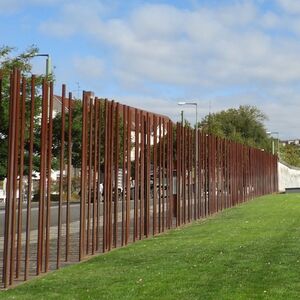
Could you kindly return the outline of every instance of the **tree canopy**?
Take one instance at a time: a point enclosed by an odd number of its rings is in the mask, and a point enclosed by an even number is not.
[[[256,107],[248,105],[238,107],[238,109],[233,108],[208,115],[197,125],[206,132],[211,133],[217,136],[228,139],[250,146],[264,149],[270,151],[271,147],[271,142],[266,132],[264,121],[268,119],[265,114]]]
[[[300,148],[298,145],[288,144],[284,146],[280,146],[280,158],[284,161],[290,165],[298,167],[300,167]]]
[[[34,46],[31,46],[23,52],[18,55],[14,55],[16,49],[12,47],[4,46],[0,48],[0,180],[6,177],[7,168],[8,146],[8,125],[9,113],[8,109],[9,105],[9,76],[12,70],[16,67],[21,71],[23,76],[27,78],[31,76],[31,71],[32,67],[30,60],[34,55],[38,53],[38,48]],[[40,108],[40,97],[36,94],[36,100],[35,115],[37,115]],[[39,136],[40,128],[36,119],[35,126],[35,136]],[[36,79],[36,85],[38,88],[41,84],[42,76],[38,76]],[[39,146],[38,139],[35,139],[35,151],[39,151]],[[25,119],[26,117],[26,124],[28,124],[29,116],[28,109],[26,109]],[[34,163],[35,169],[37,168],[38,160],[34,157]],[[25,150],[28,149],[28,143],[25,143]],[[25,130],[25,141],[28,134]],[[25,154],[25,162],[27,158]]]

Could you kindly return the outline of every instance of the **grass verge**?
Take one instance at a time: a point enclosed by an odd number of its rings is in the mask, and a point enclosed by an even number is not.
[[[40,278],[36,279],[10,290],[1,292],[0,299],[160,299],[300,299],[300,194],[293,195],[276,195],[262,197],[245,204],[227,210],[213,217],[131,245],[91,259],[86,262],[68,267]]]

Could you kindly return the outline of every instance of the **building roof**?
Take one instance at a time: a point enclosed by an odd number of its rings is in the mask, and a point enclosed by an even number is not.
[[[62,97],[57,95],[54,95],[53,98],[53,111],[56,113],[60,113],[62,108]],[[69,98],[66,97],[64,100],[65,113],[66,112],[68,112],[69,108]],[[71,100],[71,108],[74,104],[75,100]]]

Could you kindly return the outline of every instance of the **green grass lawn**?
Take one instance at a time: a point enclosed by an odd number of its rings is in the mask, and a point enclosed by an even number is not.
[[[86,262],[71,266],[21,285],[11,290],[0,292],[0,299],[148,299],[293,299],[300,299],[300,194],[265,196],[223,212],[206,220],[197,222],[164,234],[94,258]]]

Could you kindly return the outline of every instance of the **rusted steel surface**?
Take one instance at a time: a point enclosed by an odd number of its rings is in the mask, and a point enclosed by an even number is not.
[[[126,174],[127,172],[126,181],[126,212],[125,231],[125,245],[129,242],[130,230],[130,208],[131,200],[130,202],[131,186],[131,112],[129,107],[126,107],[127,117],[127,121],[126,142],[127,142],[126,149]]]
[[[157,128],[158,128],[157,120],[157,116],[154,116],[153,119],[153,188],[152,186],[153,192],[153,234],[154,236],[157,232],[158,227],[157,224],[158,224],[157,219],[157,213],[158,197],[157,186],[158,180],[157,175],[158,177],[157,168],[158,167],[157,160],[157,154],[158,148],[157,150],[158,140],[157,142],[158,136],[158,132]]]
[[[53,96],[54,98],[53,91],[53,82],[50,82],[49,91],[48,96],[49,94],[49,107],[48,118],[49,116],[48,123],[48,140],[47,147],[48,145],[47,154],[47,176],[48,174],[47,183],[47,202],[46,207],[47,205],[46,216],[46,230],[45,253],[45,271],[46,273],[49,269],[50,246],[50,239],[51,217],[51,191],[52,183],[51,179],[52,159],[52,153],[53,131]],[[31,201],[31,197],[30,199],[29,196],[27,201]]]
[[[71,168],[72,164],[72,95],[73,94],[69,93],[68,104],[68,129],[67,160],[67,197],[66,218],[66,238],[65,257],[65,261],[68,261],[69,250],[70,238],[70,207],[72,188]]]
[[[126,196],[125,192],[126,186],[126,150],[127,142],[126,135],[127,129],[126,131],[127,125],[126,127],[127,118],[127,114],[124,106],[123,108],[123,115],[122,113],[123,119],[123,123],[122,121],[123,128],[122,132],[123,136],[122,150],[123,152],[122,161],[123,159],[122,170],[122,205],[121,220],[122,218],[121,225],[121,245],[123,246],[125,243],[125,206]]]
[[[65,103],[66,91],[66,87],[64,84],[62,87],[61,108],[61,134],[60,139],[61,137],[60,146],[60,169],[59,190],[59,195],[58,216],[57,241],[57,268],[61,267],[60,266],[60,252],[61,242],[62,220],[62,208],[64,189],[64,178],[65,156],[64,158],[65,150]]]
[[[139,188],[136,188],[137,186],[139,187],[139,166],[140,160],[139,162],[140,141],[139,137],[140,133],[140,115],[137,109],[135,109],[135,124],[134,128],[135,140],[134,144],[135,162],[134,166],[135,180],[134,178],[135,183],[134,192],[134,229],[133,240],[134,242],[137,238],[138,240],[139,232],[138,212],[139,194]]]
[[[150,168],[151,160],[150,135],[151,130],[150,128],[151,126],[149,114],[147,111],[146,118],[146,146],[146,174],[145,178],[146,184],[145,208],[145,233],[146,237],[149,237],[150,231]]]
[[[15,142],[15,146],[13,150],[14,154],[14,161],[13,170],[14,174],[13,183],[13,190],[12,213],[11,242],[12,246],[10,250],[11,254],[11,261],[14,262],[16,254],[16,244],[15,246],[16,238],[16,228],[17,222],[16,224],[17,204],[17,196],[18,184],[17,179],[19,175],[19,158],[20,152],[19,154],[20,138],[20,77],[20,73],[21,72],[17,71],[16,78],[16,92],[15,90],[16,112],[14,119],[16,123],[16,129],[15,136],[16,140]],[[11,263],[10,270],[10,282],[14,281],[14,274],[17,266],[13,263]]]
[[[277,157],[266,152],[229,141],[184,126],[180,123],[175,124],[168,118],[115,102],[94,97],[91,92],[83,92],[82,102],[75,102],[70,92],[66,98],[66,86],[62,86],[61,107],[57,117],[53,113],[54,104],[53,83],[44,80],[41,91],[36,86],[36,78],[24,79],[18,70],[14,70],[10,78],[8,140],[7,190],[5,205],[5,217],[2,250],[2,278],[3,288],[21,280],[27,280],[35,275],[59,268],[65,264],[82,260],[87,256],[110,250],[181,225],[196,219],[202,218],[261,195],[277,192],[278,187],[277,172]],[[80,118],[75,121],[75,104],[81,107]],[[52,171],[59,173],[59,179],[52,178]],[[58,201],[54,201],[54,192],[58,188]],[[40,160],[37,172],[33,161]],[[55,160],[59,162],[59,168],[54,164]],[[37,217],[37,224],[32,220]],[[78,134],[78,121],[80,129]]]
[[[22,248],[21,250],[22,227],[22,204],[24,199],[23,190],[23,186],[24,164],[24,145],[25,123],[25,110],[26,88],[26,80],[23,76],[21,83],[21,92],[20,115],[20,147],[19,176],[19,180],[18,189],[19,187],[18,212],[17,218],[18,220],[17,237],[16,266],[16,278],[19,279],[20,267],[21,254]]]
[[[144,213],[145,185],[145,141],[146,143],[145,136],[145,117],[142,113],[141,118],[141,158],[140,169],[141,173],[140,180],[140,226],[140,239],[143,239],[144,235],[144,218],[145,214]]]
[[[30,239],[31,217],[31,208],[32,190],[33,182],[32,178],[33,168],[33,156],[34,134],[34,119],[35,97],[35,76],[32,76],[31,80],[30,101],[29,133],[29,137],[28,145],[29,143],[28,162],[28,184],[27,191],[28,189],[27,195],[26,228],[26,236],[25,257],[25,261],[24,280],[26,281],[28,277],[29,268],[30,250]]]

